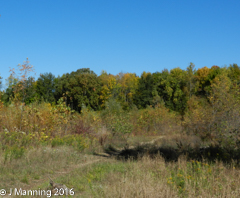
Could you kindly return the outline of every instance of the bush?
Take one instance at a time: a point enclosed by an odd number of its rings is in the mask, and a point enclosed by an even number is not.
[[[133,128],[133,126],[130,120],[130,116],[129,112],[125,112],[123,111],[121,106],[120,103],[113,99],[109,99],[111,100],[107,101],[105,107],[106,107],[105,110],[103,110],[101,115],[104,123],[113,136],[119,136],[123,137],[127,136],[132,132]]]
[[[134,124],[134,132],[139,134],[139,133],[155,135],[161,135],[168,134],[176,132],[181,132],[180,117],[177,113],[173,112],[171,112],[164,106],[157,106],[154,108],[150,106],[146,107],[148,108],[142,110],[136,111],[132,111],[131,114],[131,119]]]
[[[51,143],[52,147],[61,146],[65,145],[72,146],[76,149],[80,151],[81,151],[88,147],[88,145],[86,141],[87,139],[83,137],[80,135],[66,135],[68,136],[60,137],[56,137],[51,140]]]

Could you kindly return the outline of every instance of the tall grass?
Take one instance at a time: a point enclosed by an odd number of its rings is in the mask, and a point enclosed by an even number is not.
[[[121,161],[115,161],[99,162],[80,169],[77,169],[66,177],[60,177],[57,182],[66,183],[75,187],[76,196],[83,197],[123,197],[130,198],[134,197],[141,198],[151,197],[155,198],[164,197],[215,197],[240,197],[239,182],[239,171],[233,166],[224,166],[221,162],[209,163],[194,161],[187,161],[185,157],[182,157],[176,162],[165,163],[164,159],[159,156],[153,159],[146,156],[136,161],[129,160],[125,162]]]

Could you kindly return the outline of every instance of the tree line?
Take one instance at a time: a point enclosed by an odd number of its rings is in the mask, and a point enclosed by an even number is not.
[[[176,68],[170,70],[166,69],[160,72],[151,73],[147,72],[143,72],[140,77],[133,73],[120,73],[116,75],[110,74],[105,71],[98,75],[88,68],[83,68],[57,77],[51,73],[40,74],[40,77],[36,79],[31,76],[27,77],[27,72],[32,70],[28,60],[18,67],[23,74],[18,78],[13,71],[10,77],[9,75],[7,89],[1,92],[1,100],[7,105],[11,103],[16,98],[26,104],[38,101],[43,101],[51,103],[56,103],[62,97],[67,105],[73,109],[80,112],[83,105],[90,109],[97,110],[103,110],[107,101],[111,98],[116,99],[121,105],[124,110],[128,110],[134,108],[142,109],[148,106],[165,105],[169,110],[178,112],[183,116],[187,110],[192,97],[196,97],[201,99],[206,102],[211,103],[211,98],[214,88],[220,83],[228,83],[228,89],[222,91],[235,92],[239,90],[240,78],[240,67],[236,64],[231,64],[225,67],[213,66],[210,68],[206,67],[195,69],[195,66],[192,62],[186,69]],[[223,85],[222,89],[227,89]]]

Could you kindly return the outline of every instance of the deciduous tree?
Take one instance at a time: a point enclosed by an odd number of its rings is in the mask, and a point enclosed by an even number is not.
[[[43,74],[40,74],[40,76],[36,82],[36,85],[37,93],[40,98],[43,98],[44,101],[49,102],[51,103],[55,101],[55,97],[54,96],[56,87],[56,80],[55,76],[51,73],[47,73]]]
[[[83,104],[87,107],[91,108],[95,110],[99,109],[100,105],[100,101],[99,97],[101,89],[101,83],[99,79],[95,73],[89,69],[87,68],[83,68],[69,74],[64,74],[61,78],[60,77],[56,86],[56,97],[59,98],[64,97],[67,104],[72,108],[75,110],[80,111]]]
[[[152,103],[153,97],[154,85],[154,81],[153,77],[151,73],[143,72],[140,79],[138,81],[138,88],[137,88],[135,93],[133,97],[134,104],[139,108],[146,108],[147,105],[151,105]]]

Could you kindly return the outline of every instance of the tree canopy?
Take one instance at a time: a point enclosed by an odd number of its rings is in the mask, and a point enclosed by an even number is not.
[[[41,74],[37,80],[27,75],[34,69],[29,63],[28,58],[23,65],[19,65],[18,68],[22,73],[18,78],[14,69],[10,70],[13,71],[8,79],[7,89],[2,92],[2,100],[6,103],[10,103],[14,98],[18,98],[22,100],[27,104],[37,100],[42,100],[51,103],[56,103],[62,97],[64,102],[73,109],[80,112],[83,105],[90,109],[97,110],[104,109],[106,102],[113,98],[122,106],[123,110],[128,110],[134,107],[141,109],[150,106],[154,107],[160,104],[166,106],[169,110],[178,112],[183,115],[189,107],[189,103],[192,97],[196,97],[201,98],[211,103],[209,96],[213,93],[217,93],[216,91],[219,81],[231,82],[228,89],[237,89],[240,83],[240,67],[236,64],[232,64],[227,67],[220,67],[215,65],[210,68],[206,66],[195,70],[195,65],[192,63],[184,70],[178,67],[170,70],[164,69],[163,71],[153,73],[143,72],[139,78],[135,73],[120,73],[116,75],[109,74],[105,71],[98,75],[88,68],[81,68],[75,71],[56,77],[51,73],[47,73]]]

